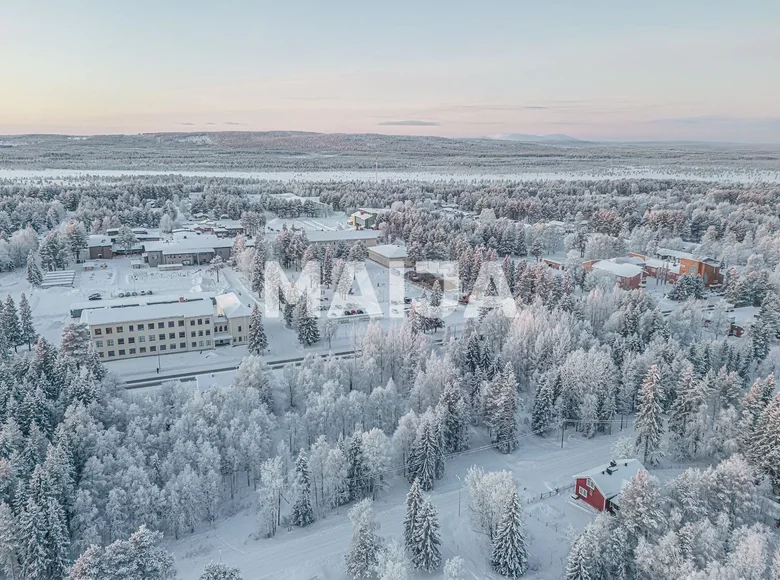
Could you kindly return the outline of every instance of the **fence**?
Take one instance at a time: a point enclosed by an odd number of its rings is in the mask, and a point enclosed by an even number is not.
[[[539,500],[534,499],[529,501],[529,503],[542,500],[561,494],[561,493],[569,490],[574,489],[575,485],[576,484],[572,483],[565,486],[557,487],[554,489],[547,492],[541,492],[540,495]]]

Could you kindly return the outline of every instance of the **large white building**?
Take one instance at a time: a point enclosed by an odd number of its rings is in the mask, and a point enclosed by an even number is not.
[[[185,300],[175,303],[131,306],[119,308],[103,308],[82,311],[81,322],[87,324],[92,341],[100,358],[107,361],[112,360],[212,349],[219,345],[239,345],[247,342],[249,309],[240,303],[233,293],[210,299]]]

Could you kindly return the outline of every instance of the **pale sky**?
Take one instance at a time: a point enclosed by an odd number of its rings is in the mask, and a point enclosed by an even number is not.
[[[471,136],[517,133],[564,133],[587,140],[697,140],[780,142],[780,3],[776,0],[658,0],[646,2],[584,0],[488,0],[298,1],[175,0],[0,0],[0,133],[128,133],[164,131],[285,130]]]

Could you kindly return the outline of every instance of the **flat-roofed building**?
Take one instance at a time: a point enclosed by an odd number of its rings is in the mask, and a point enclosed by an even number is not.
[[[91,338],[99,357],[106,361],[139,357],[208,350],[223,345],[239,345],[247,343],[250,309],[239,301],[234,292],[214,297],[207,295],[200,295],[192,299],[182,298],[176,302],[141,304],[90,309],[82,309],[80,321],[88,326]]]
[[[164,264],[200,265],[207,264],[218,255],[224,260],[230,259],[233,240],[229,238],[221,238],[215,235],[190,233],[186,234],[177,234],[170,240],[148,242],[144,244],[144,251],[146,255],[146,260],[152,268]]]
[[[368,248],[368,256],[371,260],[389,268],[404,267],[414,267],[414,262],[408,258],[406,248],[395,244],[386,244]]]
[[[312,244],[326,244],[337,243],[343,241],[350,245],[361,240],[367,247],[372,247],[377,245],[377,241],[382,232],[375,230],[360,230],[346,229],[344,230],[307,230],[306,234],[308,241]]]
[[[122,308],[107,308],[92,310],[84,310],[80,320],[88,325],[93,344],[100,358],[104,360],[114,360],[153,355],[206,350],[214,348],[214,321],[216,313],[213,303],[209,300],[199,300],[168,304],[160,304]]]

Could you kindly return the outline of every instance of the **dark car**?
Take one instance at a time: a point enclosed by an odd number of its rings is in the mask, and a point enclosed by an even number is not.
[[[408,297],[404,298],[404,303],[406,304],[410,304],[412,303],[412,299]]]
[[[352,313],[348,310],[345,310],[344,313],[345,316],[348,316]]]
[[[360,309],[359,309],[355,312],[359,315],[365,314],[364,313],[364,311]]]
[[[100,294],[96,293],[89,295],[88,300],[92,301],[101,300],[102,300],[102,296]]]

